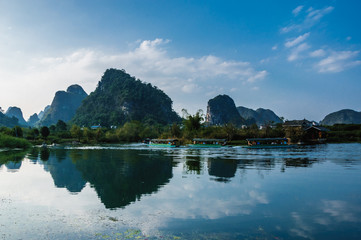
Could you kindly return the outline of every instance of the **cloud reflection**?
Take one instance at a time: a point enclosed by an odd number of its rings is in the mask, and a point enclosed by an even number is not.
[[[357,206],[355,206],[347,202],[338,200],[325,200],[323,201],[322,202],[323,206],[322,207],[323,212],[330,216],[331,217],[333,221],[344,222],[360,222],[361,220],[356,216],[359,216],[361,212],[361,208]],[[324,223],[327,223],[331,221],[325,221],[324,219]]]
[[[219,219],[230,216],[245,215],[250,215],[255,207],[260,204],[268,204],[269,200],[266,194],[260,190],[259,186],[244,184],[241,189],[238,183],[227,183],[227,187],[222,182],[209,182],[207,178],[201,177],[194,181],[197,176],[190,176],[182,180],[183,184],[179,182],[179,179],[172,179],[170,183],[162,188],[156,195],[143,196],[141,201],[137,202],[126,207],[121,214],[120,218],[131,221],[132,225],[141,229],[143,233],[149,234],[156,230],[166,226],[172,220],[198,219],[213,220]]]

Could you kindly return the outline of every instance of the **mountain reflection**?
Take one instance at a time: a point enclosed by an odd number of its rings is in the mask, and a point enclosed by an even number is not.
[[[14,172],[20,169],[22,164],[22,160],[23,160],[26,154],[26,151],[2,151],[4,152],[0,152],[0,167],[3,165],[5,165],[9,172]]]
[[[60,149],[52,150],[51,152],[47,149],[42,149],[40,152],[40,159],[43,160],[44,169],[50,173],[53,179],[55,186],[59,188],[66,188],[69,192],[73,193],[77,193],[81,191],[85,187],[86,181],[82,177],[81,173],[71,161],[70,157],[67,157],[67,153],[66,150]]]
[[[111,150],[71,150],[70,156],[76,167],[81,173],[84,180],[90,183],[94,188],[105,207],[113,209],[123,207],[135,201],[140,199],[142,195],[157,192],[160,187],[168,183],[172,175],[172,157],[163,156],[160,152],[156,153],[149,151],[129,150]]]
[[[209,159],[208,162],[208,174],[217,178],[213,179],[220,182],[229,182],[231,178],[235,177],[238,162],[237,160],[229,159]]]

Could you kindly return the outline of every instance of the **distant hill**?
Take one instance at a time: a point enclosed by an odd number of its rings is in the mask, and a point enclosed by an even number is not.
[[[229,123],[236,124],[234,125],[239,126],[246,123],[246,121],[242,118],[238,112],[234,102],[232,98],[231,98],[227,95],[219,95],[214,98],[209,100],[208,102],[207,109],[206,122],[207,122],[211,125],[223,125]]]
[[[331,125],[338,124],[361,124],[361,112],[359,112],[349,109],[345,109],[339,111],[328,114],[320,123],[322,125],[333,126]]]
[[[11,118],[6,116],[6,115],[1,112],[0,113],[0,127],[6,127],[13,128],[14,126],[19,125],[18,119],[14,117]]]
[[[40,111],[40,113],[38,115],[39,120],[43,120],[42,119],[47,112],[49,111],[50,107],[50,105],[48,105],[43,109],[45,110]]]
[[[161,90],[153,86],[149,83],[147,84],[132,77],[123,70],[109,69],[105,72],[95,91],[91,93],[88,97],[84,99],[81,105],[76,112],[72,122],[78,125],[85,126],[89,126],[99,124],[102,126],[117,126],[129,121],[135,120],[148,123],[171,124],[169,123],[180,121],[180,117],[172,110],[172,100]]]
[[[259,108],[255,110],[240,106],[241,107],[237,107],[237,109],[240,115],[249,123],[255,123],[260,126],[260,125],[264,125],[270,123],[280,123],[283,121],[271,110],[267,109]]]
[[[83,99],[88,96],[81,86],[77,85],[72,85],[67,88],[67,91],[57,91],[50,107],[45,113],[43,117],[37,125],[44,126],[49,126],[56,123],[60,120],[67,122],[72,119],[81,103]]]
[[[23,115],[23,114],[20,108],[16,107],[9,107],[5,114],[6,116],[10,118],[14,117],[18,119],[18,123],[23,126],[27,126],[28,125],[26,121],[24,120]]]
[[[36,124],[39,120],[39,118],[37,114],[36,113],[32,115],[31,115],[28,120],[27,122],[29,126],[35,126]]]

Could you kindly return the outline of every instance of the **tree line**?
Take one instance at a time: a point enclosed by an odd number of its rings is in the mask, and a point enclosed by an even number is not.
[[[165,139],[174,138],[178,139],[184,143],[188,143],[194,138],[214,138],[225,139],[232,144],[246,144],[245,139],[249,138],[278,137],[285,137],[296,138],[300,133],[287,132],[284,128],[281,123],[275,125],[270,123],[261,129],[255,124],[246,127],[240,128],[232,124],[227,124],[220,126],[209,126],[204,121],[204,114],[200,109],[193,116],[183,109],[183,119],[181,123],[175,123],[168,125],[154,124],[150,124],[138,121],[133,121],[127,122],[120,126],[111,128],[100,127],[95,129],[79,126],[75,124],[68,124],[60,119],[56,124],[49,127],[44,126],[39,128],[22,128],[16,125],[14,128],[0,127],[0,147],[4,147],[6,142],[12,142],[12,146],[16,146],[16,140],[25,140],[17,143],[20,146],[30,146],[24,142],[29,142],[35,145],[40,144],[44,142],[48,144],[57,143],[81,143],[86,144],[109,143],[134,142],[139,142],[146,139],[161,138]],[[361,124],[347,124],[330,126],[328,136],[330,142],[361,142]]]

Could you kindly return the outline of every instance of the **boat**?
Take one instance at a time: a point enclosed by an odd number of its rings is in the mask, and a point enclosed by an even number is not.
[[[196,138],[192,140],[194,142],[191,144],[186,145],[191,148],[217,148],[224,147],[226,144],[226,139],[208,139]]]
[[[246,139],[248,143],[248,145],[243,147],[246,148],[252,148],[256,149],[265,148],[287,148],[294,147],[294,145],[290,144],[287,138],[249,138],[251,139]]]
[[[179,141],[176,139],[153,139],[149,141],[149,146],[152,147],[163,147],[172,148],[179,147],[180,145]]]

